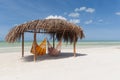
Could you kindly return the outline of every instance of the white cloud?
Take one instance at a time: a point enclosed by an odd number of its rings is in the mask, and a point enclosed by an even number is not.
[[[70,22],[75,23],[75,24],[80,23],[80,19],[70,19]]]
[[[120,16],[120,12],[116,12],[115,14]]]
[[[98,22],[103,22],[103,19],[99,19]]]
[[[93,8],[81,7],[80,8],[76,8],[74,11],[76,12],[83,11],[90,13],[92,13],[96,10]]]
[[[92,13],[96,10],[92,8],[88,8],[84,11],[91,13]]]
[[[85,24],[90,24],[94,21],[92,20],[87,20],[89,21],[85,21]]]
[[[80,11],[79,8],[77,8],[74,10],[75,12]]]
[[[80,7],[80,11],[82,11],[86,10],[86,7]]]
[[[78,13],[70,13],[68,16],[76,18],[78,18],[80,14]]]
[[[46,19],[60,19],[67,20],[65,17],[56,15],[55,16],[51,15],[45,18]]]
[[[79,7],[81,8],[77,8],[76,7],[75,12],[79,11],[83,11],[86,10],[86,7]]]

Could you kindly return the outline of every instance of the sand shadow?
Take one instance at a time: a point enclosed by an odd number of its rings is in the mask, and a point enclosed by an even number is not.
[[[118,49],[120,49],[120,47],[115,48]]]
[[[48,55],[38,56],[37,55],[37,59],[36,62],[40,61],[47,60],[60,59],[72,57],[74,57],[73,54],[74,53],[69,53],[65,52],[65,54],[63,51],[62,54],[61,52],[59,56],[51,56],[47,54]],[[26,56],[22,59],[26,62],[33,62],[33,57],[35,56],[31,55],[30,56]],[[88,55],[86,54],[76,53],[76,57],[84,56]]]

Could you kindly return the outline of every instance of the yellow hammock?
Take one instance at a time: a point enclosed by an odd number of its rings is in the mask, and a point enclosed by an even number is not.
[[[31,53],[38,55],[45,55],[46,53],[46,41],[47,43],[46,39],[46,37],[41,43],[39,46],[36,41],[33,41],[32,48],[31,49]],[[35,47],[36,45],[36,49]],[[34,50],[34,48],[35,48],[35,49]]]

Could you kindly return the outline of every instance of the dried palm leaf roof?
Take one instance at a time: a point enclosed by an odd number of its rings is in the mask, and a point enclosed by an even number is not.
[[[22,35],[22,33],[27,32],[37,32],[35,33],[44,32],[50,34],[52,36],[54,33],[56,38],[58,40],[62,39],[61,38],[61,37],[65,40],[63,41],[69,42],[73,42],[75,38],[76,42],[77,41],[79,37],[81,40],[84,36],[83,29],[82,31],[81,27],[78,26],[65,20],[57,19],[46,19],[42,20],[36,20],[25,23],[17,26],[13,27],[7,35],[6,34],[5,40],[10,43],[16,42],[18,39],[19,41]]]

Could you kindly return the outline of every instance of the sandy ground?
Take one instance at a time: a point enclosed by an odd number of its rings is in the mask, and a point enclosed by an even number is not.
[[[107,47],[95,48],[91,48],[77,49],[77,57],[74,57],[72,52],[74,51],[70,49],[66,49],[62,50],[62,52],[59,57],[52,57],[48,55],[42,56],[37,57],[37,61],[35,63],[33,60],[33,55],[28,52],[25,52],[25,57],[23,58],[21,58],[21,52],[7,53],[0,53],[0,80],[120,80],[120,46],[115,46],[117,47]]]

